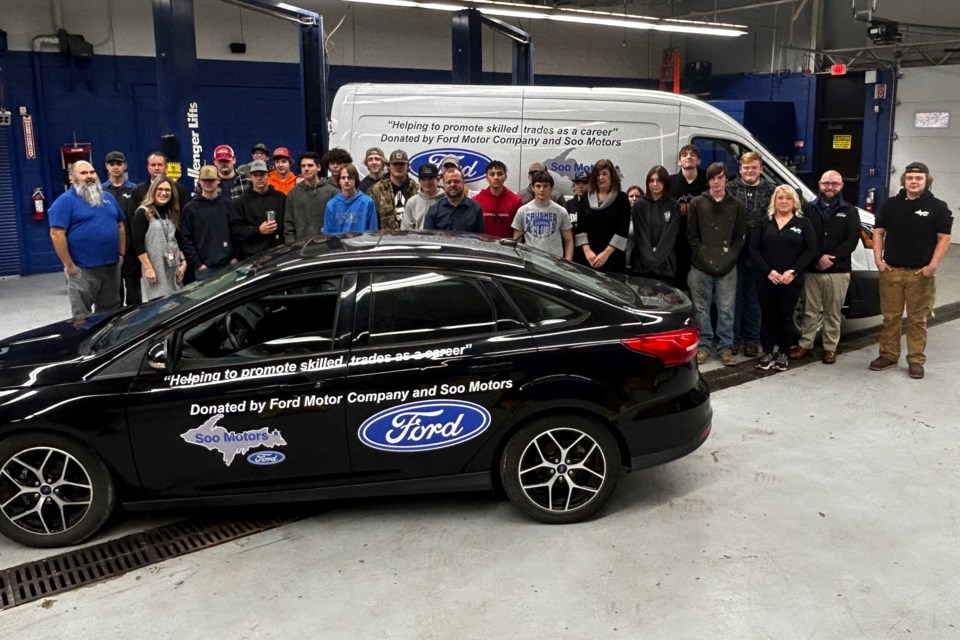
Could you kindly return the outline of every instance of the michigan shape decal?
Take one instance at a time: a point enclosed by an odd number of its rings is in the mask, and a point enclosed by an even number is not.
[[[378,450],[397,452],[414,452],[445,448],[460,444],[478,436],[490,425],[491,416],[485,408],[474,403],[458,400],[423,400],[394,407],[377,413],[366,420],[359,428],[358,436],[365,445]]]

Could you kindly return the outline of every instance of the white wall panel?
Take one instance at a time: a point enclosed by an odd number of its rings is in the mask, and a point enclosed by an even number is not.
[[[897,87],[898,104],[894,120],[895,138],[892,149],[892,168],[895,172],[891,177],[890,191],[893,195],[900,189],[899,178],[908,162],[919,161],[927,164],[934,179],[933,192],[939,198],[947,202],[956,218],[960,212],[960,165],[957,161],[957,150],[960,146],[960,65],[905,69]],[[945,112],[949,114],[949,126],[945,128],[925,128],[916,126],[917,113]],[[960,241],[960,233],[955,233],[953,237]]]

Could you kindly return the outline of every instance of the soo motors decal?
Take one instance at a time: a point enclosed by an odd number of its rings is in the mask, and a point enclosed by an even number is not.
[[[366,420],[359,428],[358,436],[365,445],[378,450],[398,452],[414,452],[444,448],[460,444],[481,434],[490,424],[491,416],[485,408],[474,403],[460,400],[424,400],[400,405],[377,413]]]

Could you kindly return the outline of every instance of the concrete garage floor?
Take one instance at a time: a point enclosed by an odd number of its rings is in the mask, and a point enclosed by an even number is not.
[[[876,354],[875,346],[843,353],[832,368],[816,362],[713,394],[714,432],[702,449],[674,463],[625,476],[610,505],[592,522],[553,528],[526,520],[504,500],[483,494],[361,501],[318,506],[314,517],[123,575],[115,579],[0,612],[0,637],[35,638],[353,638],[768,638],[960,638],[960,503],[955,381],[960,377],[960,323],[948,322],[930,329],[926,380],[909,380],[904,369],[870,373],[865,366]],[[938,305],[960,300],[960,252],[955,251],[941,269]],[[51,555],[0,540],[0,569]],[[96,541],[156,525],[159,518],[134,515]],[[3,282],[4,318],[23,312],[7,305],[10,282]],[[4,320],[0,335],[16,332]]]

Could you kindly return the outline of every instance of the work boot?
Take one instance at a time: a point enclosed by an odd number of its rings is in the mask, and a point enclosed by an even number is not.
[[[737,362],[736,358],[732,352],[729,348],[721,353],[721,361],[724,366],[736,366]]]
[[[760,353],[760,349],[758,345],[754,343],[747,343],[744,347],[744,355],[748,357],[756,357]]]
[[[924,379],[924,369],[923,365],[916,363],[908,363],[908,371],[910,378],[917,379]]]
[[[709,352],[706,350],[699,350],[697,356],[697,361],[698,365],[702,365],[706,363],[709,357]]]
[[[893,367],[897,367],[897,361],[892,361],[882,356],[878,356],[875,360],[871,361],[869,365],[869,369],[873,371],[879,371],[887,369]]]
[[[799,360],[804,359],[808,357],[812,354],[813,350],[809,348],[805,348],[798,345],[794,345],[788,352],[789,358],[795,360]]]

